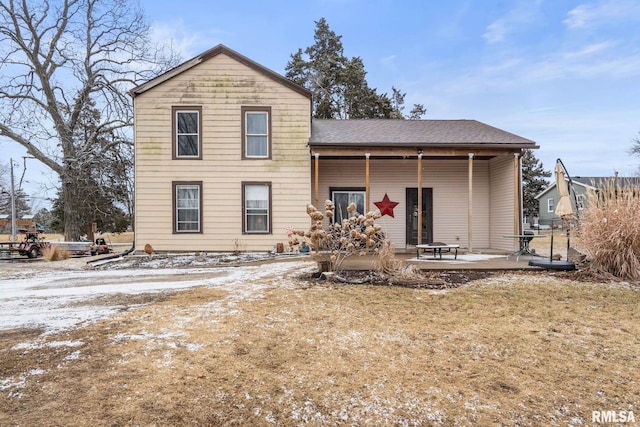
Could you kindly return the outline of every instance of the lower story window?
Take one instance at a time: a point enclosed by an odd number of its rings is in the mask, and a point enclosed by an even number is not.
[[[174,233],[202,233],[202,181],[196,182],[173,182],[174,229]]]
[[[336,188],[331,190],[331,194],[332,200],[335,206],[335,221],[339,223],[353,215],[347,212],[348,206],[353,202],[356,206],[356,211],[361,214],[365,214],[364,210],[365,198],[365,190],[360,188],[354,189]]]
[[[271,183],[267,182],[242,183],[243,205],[243,233],[252,234],[271,234]]]

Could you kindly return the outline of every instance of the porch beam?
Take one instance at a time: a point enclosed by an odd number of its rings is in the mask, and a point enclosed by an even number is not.
[[[314,147],[311,152],[321,154],[322,156],[345,157],[362,157],[365,153],[369,153],[373,157],[395,157],[416,158],[416,147],[403,147],[393,148],[383,147],[379,148],[367,147],[360,148]],[[455,157],[466,158],[468,154],[468,148],[425,148],[423,151],[423,157]],[[479,149],[474,151],[475,157],[477,158],[485,156],[493,157],[503,155],[507,153],[514,153],[513,150],[485,149]]]

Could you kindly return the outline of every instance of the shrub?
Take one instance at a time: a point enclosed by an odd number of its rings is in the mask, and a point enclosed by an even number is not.
[[[297,238],[304,238],[310,243],[311,249],[316,251],[317,258],[327,263],[330,271],[336,271],[340,270],[345,260],[349,257],[355,255],[364,255],[369,252],[377,252],[388,239],[381,226],[374,221],[381,217],[380,212],[376,211],[369,212],[365,215],[357,212],[355,204],[351,203],[347,209],[351,216],[341,222],[330,223],[324,219],[333,219],[335,207],[331,200],[325,200],[325,213],[320,212],[316,207],[311,204],[307,205],[307,213],[312,221],[309,231],[294,230],[291,234],[289,245],[294,246]]]
[[[421,271],[414,265],[406,265],[401,261],[395,258],[395,247],[388,241],[383,243],[382,247],[378,250],[377,268],[378,272],[389,278],[391,282],[407,283],[420,282],[424,281],[425,278]]]
[[[620,185],[618,180],[610,179],[603,188],[588,193],[588,205],[581,217],[577,229],[578,243],[577,248],[585,254],[590,262],[589,267],[594,273],[612,275],[618,278],[628,280],[640,280],[640,185]]]

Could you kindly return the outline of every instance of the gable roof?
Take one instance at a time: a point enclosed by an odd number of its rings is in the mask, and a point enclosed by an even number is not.
[[[413,120],[391,119],[353,119],[349,120],[313,119],[311,127],[311,136],[308,144],[313,147],[330,146],[355,147],[364,146],[406,146],[453,147],[520,148],[540,148],[532,141],[513,134],[474,120]]]
[[[130,93],[133,97],[137,96],[194,67],[218,55],[223,54],[270,78],[310,99],[312,98],[312,92],[277,73],[269,69],[246,57],[222,44],[220,44],[214,47],[160,75],[132,89]]]

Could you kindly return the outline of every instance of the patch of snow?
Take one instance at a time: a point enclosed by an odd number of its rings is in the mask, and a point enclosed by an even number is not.
[[[0,330],[23,328],[43,328],[45,336],[60,331],[94,322],[108,317],[123,309],[122,305],[108,305],[103,297],[176,291],[201,286],[220,288],[232,294],[231,302],[226,308],[231,308],[234,299],[238,301],[253,297],[256,291],[272,283],[266,279],[271,276],[283,278],[281,283],[285,286],[291,286],[291,281],[286,279],[287,273],[311,270],[316,264],[305,259],[287,258],[286,261],[236,267],[191,268],[159,268],[167,264],[167,260],[145,261],[144,268],[127,268],[126,264],[111,263],[108,270],[87,270],[53,271],[27,265],[17,274],[0,275],[0,290]],[[179,261],[172,260],[173,264],[184,263],[193,256]],[[6,264],[1,264],[0,271]]]
[[[50,341],[52,342],[37,343],[39,342],[24,343],[20,343],[12,347],[13,350],[28,349],[40,349],[46,347],[50,348],[71,347],[77,347],[81,346],[85,343],[81,341]]]
[[[79,358],[81,353],[79,350],[77,350],[72,353],[66,356],[63,360],[67,361],[80,359]]]

